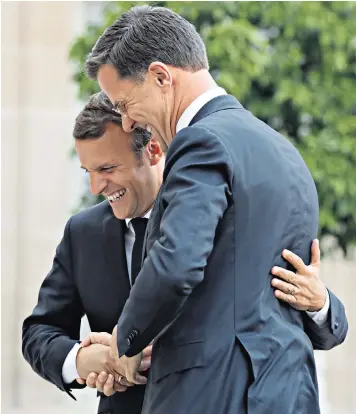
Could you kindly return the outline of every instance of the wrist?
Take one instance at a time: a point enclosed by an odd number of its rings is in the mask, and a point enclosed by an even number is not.
[[[310,309],[307,310],[310,312],[320,312],[324,307],[327,301],[327,296],[328,294],[326,286],[322,285],[322,286],[320,290],[320,297]]]
[[[86,365],[85,360],[86,362],[86,347],[84,347],[80,346],[76,358],[76,368],[80,378],[82,379],[86,379],[89,374],[86,369],[85,367]]]

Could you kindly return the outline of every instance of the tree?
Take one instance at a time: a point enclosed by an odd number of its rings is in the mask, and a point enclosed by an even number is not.
[[[350,245],[356,242],[356,3],[351,2],[161,2],[154,4],[169,7],[184,16],[196,26],[206,44],[210,63],[210,70],[216,81],[258,117],[291,140],[301,153],[311,171],[318,190],[320,206],[319,238],[332,235],[346,255]],[[123,12],[133,6],[135,2],[119,2],[108,4],[103,14],[102,25],[89,25],[84,34],[76,39],[70,51],[70,60],[75,64],[74,79],[78,83],[79,98],[86,99],[98,90],[97,83],[89,80],[83,72],[84,61],[100,34]]]

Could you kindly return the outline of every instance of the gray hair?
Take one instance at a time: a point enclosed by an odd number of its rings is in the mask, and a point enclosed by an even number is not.
[[[194,26],[181,16],[169,9],[161,7],[146,6],[136,6],[121,15],[99,38],[86,62],[86,70],[89,77],[95,80],[101,64],[112,64],[118,71],[121,78],[129,77],[138,82],[142,80],[151,62],[157,61],[194,72],[203,69],[209,69],[205,45]]]
[[[100,92],[91,96],[88,102],[76,118],[73,133],[74,138],[79,140],[92,139],[98,139],[103,136],[109,123],[114,123],[122,128],[122,119],[120,114],[114,110],[114,108],[108,97],[102,92]],[[151,138],[151,134],[146,130],[141,128],[137,128],[130,133],[132,149],[136,156],[140,159],[142,154],[143,149],[147,146]]]

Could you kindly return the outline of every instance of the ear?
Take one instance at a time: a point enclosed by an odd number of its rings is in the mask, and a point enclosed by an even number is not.
[[[161,147],[159,143],[156,139],[153,138],[152,137],[147,146],[147,150],[149,155],[150,163],[151,167],[157,164],[161,159],[163,155],[163,152]]]
[[[161,62],[153,62],[149,65],[148,70],[148,74],[159,87],[163,88],[172,86],[172,74],[168,67],[168,66]]]

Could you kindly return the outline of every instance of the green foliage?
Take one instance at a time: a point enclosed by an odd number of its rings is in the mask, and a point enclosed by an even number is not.
[[[356,3],[350,2],[155,2],[173,9],[195,24],[207,46],[211,72],[216,81],[258,117],[289,138],[301,152],[314,177],[318,189],[320,204],[320,238],[329,235],[333,235],[345,253],[356,240]],[[98,90],[98,84],[88,80],[83,72],[83,63],[99,35],[123,12],[133,6],[134,2],[109,3],[103,14],[102,24],[98,26],[89,26],[83,35],[76,39],[71,49],[70,58],[75,65],[74,79],[78,83],[80,99],[85,99]]]

